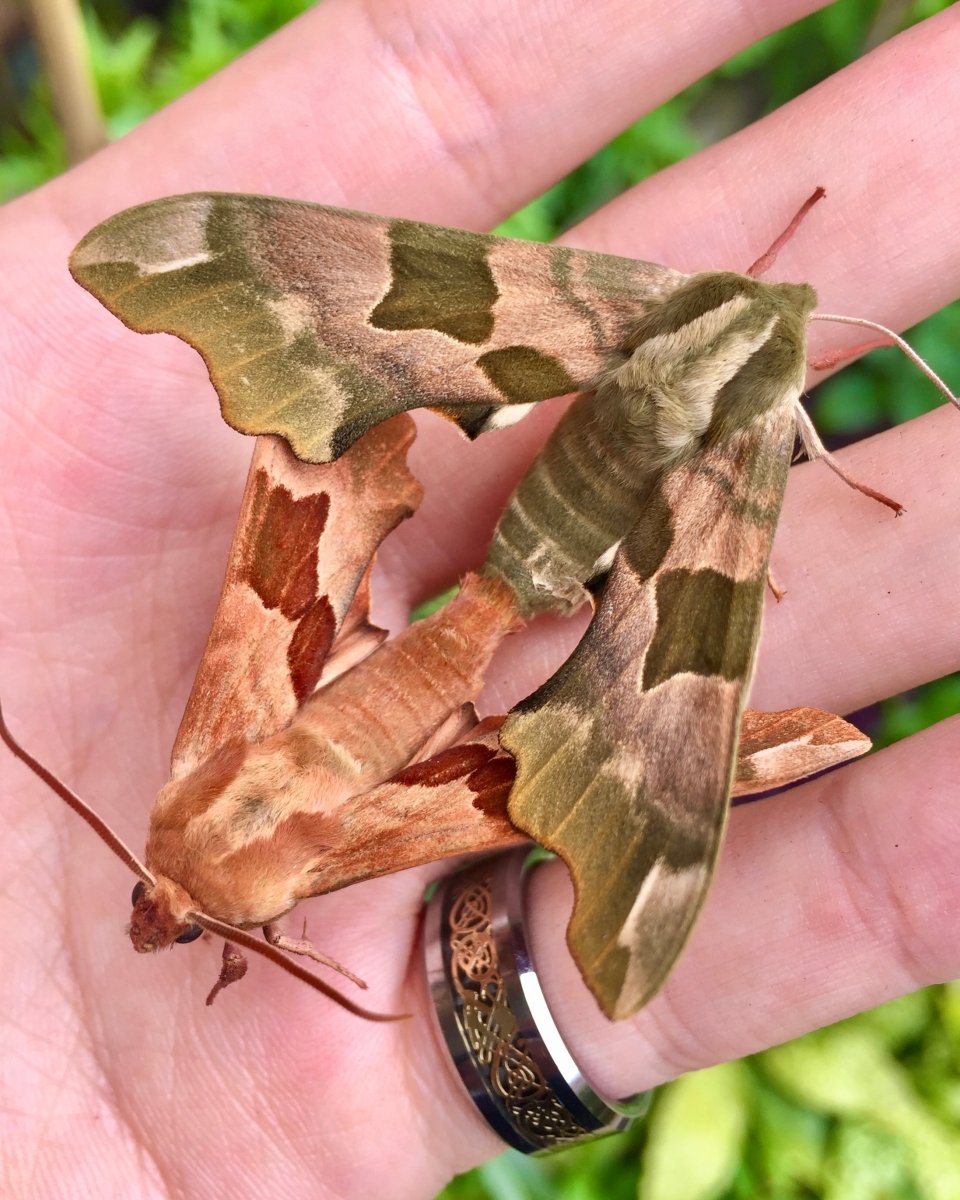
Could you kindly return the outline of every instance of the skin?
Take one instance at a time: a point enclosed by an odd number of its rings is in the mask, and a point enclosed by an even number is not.
[[[93,161],[0,213],[3,506],[0,528],[0,677],[10,725],[139,849],[215,599],[250,446],[222,426],[197,358],[174,340],[129,334],[68,279],[65,256],[85,229],[119,206],[197,187],[270,192],[485,229],[542,189],[645,109],[772,28],[816,6],[658,5],[600,0],[583,23],[573,0],[524,5],[522,38],[507,2],[391,6],[332,0]],[[376,1007],[415,1014],[400,1026],[364,1025],[261,961],[210,1011],[201,1002],[218,970],[219,945],[206,939],[155,958],[133,955],[122,931],[132,879],[19,763],[0,757],[0,994],[5,1196],[278,1196],[430,1198],[447,1179],[500,1149],[453,1077],[433,1036],[416,939],[422,886],[445,866],[378,880],[303,906],[317,944],[367,978]],[[714,892],[689,949],[663,993],[639,1017],[612,1028],[588,998],[561,943],[568,884],[558,866],[534,874],[527,917],[546,992],[572,1050],[600,1087],[622,1094],[780,1041],[960,970],[956,853],[960,793],[956,718],[840,773],[735,813]],[[902,329],[960,292],[960,222],[950,164],[960,152],[958,52],[960,16],[955,9],[913,30],[756,126],[636,188],[570,235],[579,245],[670,262],[681,269],[746,268],[817,183],[830,193],[781,256],[770,278],[812,281],[824,310],[866,315]],[[769,613],[752,704],[773,709],[803,702],[846,712],[958,668],[960,564],[952,515],[960,501],[960,414],[944,409],[845,453],[848,468],[906,504],[902,520],[846,489],[822,466],[792,470],[773,566],[789,597]],[[379,615],[398,624],[407,607],[476,565],[507,493],[552,418],[545,413],[472,446],[427,418],[413,458],[428,500],[381,557]],[[583,622],[547,622],[510,645],[491,670],[486,710],[503,710],[566,655]],[[817,326],[816,351],[857,342],[844,327]]]

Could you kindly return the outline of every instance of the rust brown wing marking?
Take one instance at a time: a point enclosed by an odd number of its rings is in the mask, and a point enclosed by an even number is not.
[[[90,232],[76,247],[70,262],[73,276],[134,330],[175,333],[199,350],[206,362],[228,423],[243,433],[284,435],[299,458],[317,462],[335,458],[368,429],[400,411],[428,406],[454,419],[472,436],[500,422],[502,405],[525,405],[587,387],[605,366],[610,349],[622,343],[649,298],[668,294],[684,276],[658,265],[273,198],[200,193],[160,200],[116,214]]]
[[[758,638],[767,560],[782,498],[794,430],[791,406],[786,403],[688,463],[667,471],[619,551],[593,621],[574,655],[548,683],[510,715],[502,733],[502,744],[518,758],[518,773],[508,809],[515,824],[566,861],[578,897],[567,937],[575,959],[607,1015],[620,1019],[635,1011],[657,990],[684,944],[706,892],[721,839],[736,759],[738,725]]]
[[[406,452],[414,436],[411,418],[402,416],[373,430],[337,463],[321,466],[300,463],[281,439],[261,438],[255,450],[217,613],[174,746],[171,775],[176,779],[192,771],[216,749],[233,741],[259,741],[287,725],[304,699],[315,689],[341,628],[347,640],[341,650],[356,661],[380,639],[368,622],[364,588],[356,598],[380,541],[419,504],[420,487],[406,469]]]
[[[500,748],[498,733],[504,717],[486,718],[460,742],[425,761],[414,763],[368,793],[350,799],[329,815],[330,843],[312,869],[316,893],[327,892],[361,880],[464,853],[496,849],[528,840],[509,820],[506,803],[516,768],[513,757]]]
[[[797,708],[773,713],[745,711],[741,725],[738,768],[731,795],[738,797],[786,785],[866,753],[871,747],[870,738],[837,715],[810,708]]]

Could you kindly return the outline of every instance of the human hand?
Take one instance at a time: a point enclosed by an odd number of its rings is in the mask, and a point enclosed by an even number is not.
[[[223,427],[199,361],[177,342],[130,335],[69,281],[65,258],[80,234],[112,211],[159,194],[207,188],[275,193],[476,228],[492,226],[647,108],[761,34],[741,11],[687,5],[671,14],[603,0],[585,28],[579,5],[525,12],[522,38],[513,11],[443,6],[406,19],[395,10],[332,0],[125,140],[2,214],[4,515],[1,685],[11,725],[132,843],[140,843],[216,596],[250,446]],[[369,979],[371,1006],[417,1014],[399,1026],[366,1026],[260,962],[210,1013],[203,1006],[219,950],[202,942],[153,959],[133,956],[120,929],[133,880],[20,766],[4,757],[3,1038],[9,1136],[5,1195],[279,1194],[431,1196],[448,1177],[499,1148],[454,1080],[434,1035],[415,942],[423,883],[444,867],[374,881],[305,906],[320,945]],[[957,794],[954,721],[780,799],[736,811],[715,890],[689,950],[662,995],[636,1018],[612,1028],[595,1010],[561,945],[569,887],[559,866],[534,874],[528,910],[535,959],[561,1030],[598,1087],[617,1095],[762,1047],[958,970],[952,797]],[[825,308],[905,326],[957,294],[960,254],[949,171],[958,131],[929,113],[953,113],[958,18],[945,12],[750,130],[645,183],[570,234],[574,244],[666,262],[681,269],[745,268],[816,183],[830,196],[782,254],[774,277],[811,280]],[[855,473],[906,503],[903,521],[850,493],[819,466],[794,470],[773,558],[789,599],[769,614],[752,704],[773,709],[803,702],[846,712],[956,668],[959,645],[952,614],[960,576],[949,515],[960,489],[950,452],[958,415],[945,409],[850,452]],[[427,417],[412,460],[428,499],[381,554],[381,610],[397,625],[412,602],[438,592],[479,560],[502,503],[555,414],[548,411],[471,446]],[[544,622],[511,643],[491,673],[486,707],[502,712],[566,655],[581,626]],[[818,326],[816,349],[840,343],[837,328]]]

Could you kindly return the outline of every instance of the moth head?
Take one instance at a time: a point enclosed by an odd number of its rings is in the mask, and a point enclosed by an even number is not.
[[[133,908],[129,929],[132,944],[138,952],[144,953],[166,948],[175,943],[184,944],[195,940],[204,930],[192,918],[192,901],[185,891],[172,881],[159,875],[152,885],[141,879],[134,887],[132,895]]]
[[[328,997],[351,1013],[373,1021],[391,1021],[403,1018],[395,1015],[373,1013],[354,1003],[325,982],[285,956],[282,951],[255,938],[246,930],[235,928],[204,913],[193,911],[191,898],[184,889],[163,875],[154,876],[92,808],[23,747],[8,729],[0,706],[0,741],[94,830],[98,835],[139,878],[132,897],[133,909],[130,925],[130,936],[135,948],[142,952],[152,951],[172,944],[193,941],[204,929],[224,938],[235,959],[239,957],[233,943],[266,958]],[[242,976],[243,970],[231,974],[226,953],[220,979],[208,998],[208,1004],[222,986]]]

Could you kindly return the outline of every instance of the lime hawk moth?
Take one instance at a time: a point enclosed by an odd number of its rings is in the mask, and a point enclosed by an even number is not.
[[[144,862],[119,847],[140,877],[130,929],[135,947],[148,951],[209,929],[228,939],[218,989],[243,973],[236,947],[323,956],[306,942],[285,937],[275,923],[301,899],[391,870],[530,837],[560,854],[575,880],[576,904],[567,939],[585,979],[609,1017],[632,1014],[659,988],[687,938],[713,873],[731,792],[761,791],[861,753],[868,740],[836,717],[801,709],[782,714],[743,713],[756,650],[770,550],[797,431],[817,450],[800,402],[813,289],[724,271],[687,275],[654,264],[264,197],[201,193],[151,202],[111,217],[81,240],[70,261],[74,277],[134,330],[174,332],[203,354],[228,424],[258,439],[217,617],[173,751],[172,776],[155,803]],[[481,572],[466,579],[456,600],[389,641],[369,621],[369,567],[381,539],[416,506],[420,493],[405,464],[413,408],[430,407],[472,436],[513,422],[541,400],[579,392],[504,511]],[[504,718],[478,720],[472,706],[491,655],[504,636],[541,611],[569,613],[588,600],[596,609],[582,642],[557,674]],[[246,931],[263,927],[269,947]]]

